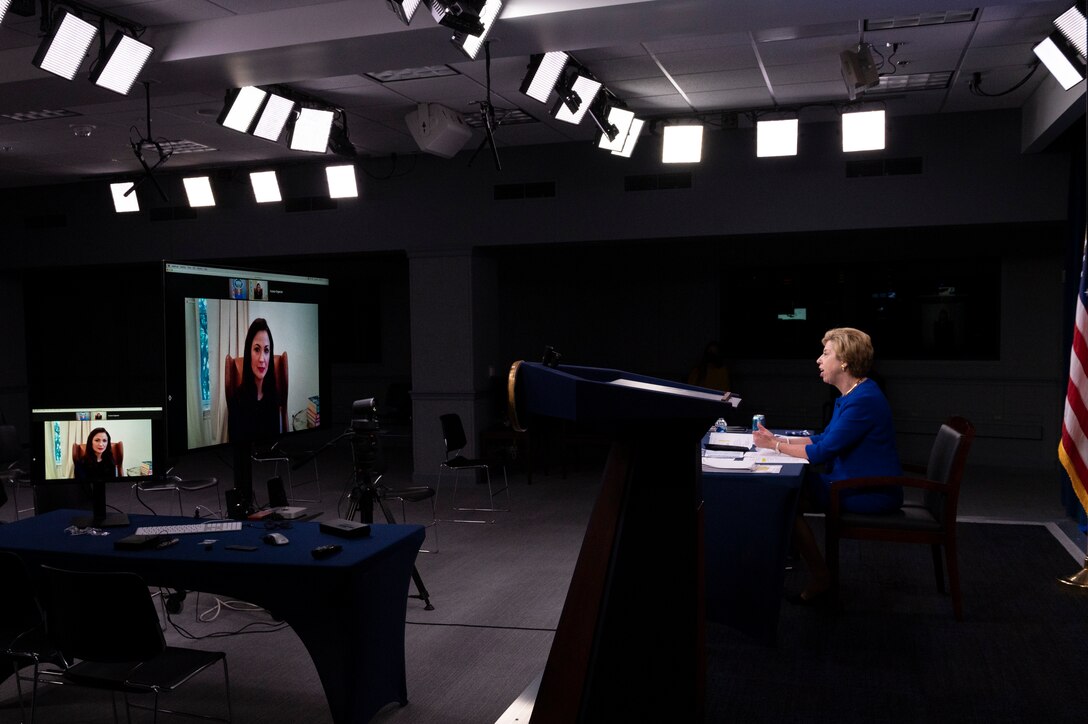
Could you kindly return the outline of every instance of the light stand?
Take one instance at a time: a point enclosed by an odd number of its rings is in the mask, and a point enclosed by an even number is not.
[[[396,524],[395,519],[384,500],[387,490],[380,482],[385,466],[383,450],[379,439],[380,427],[373,398],[353,402],[353,414],[351,428],[345,435],[350,435],[353,455],[353,487],[349,496],[350,504],[345,518],[350,521],[358,511],[360,523],[373,523],[373,504],[377,502],[387,523]],[[412,577],[418,593],[408,597],[422,599],[426,611],[435,609],[429,599],[429,593],[420,575],[417,567],[413,564]]]

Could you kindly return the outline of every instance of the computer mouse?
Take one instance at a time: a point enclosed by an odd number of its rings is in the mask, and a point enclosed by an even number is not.
[[[272,532],[267,534],[263,537],[263,541],[267,544],[272,545],[285,545],[289,543],[289,539],[281,533]]]

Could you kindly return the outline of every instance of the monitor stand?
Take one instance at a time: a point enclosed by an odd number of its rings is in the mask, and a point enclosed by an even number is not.
[[[93,528],[124,527],[130,525],[129,517],[124,513],[118,512],[107,512],[105,491],[107,483],[102,481],[94,481],[90,484],[92,488],[93,510],[92,515],[82,515],[72,518],[72,525],[78,528],[95,527]]]

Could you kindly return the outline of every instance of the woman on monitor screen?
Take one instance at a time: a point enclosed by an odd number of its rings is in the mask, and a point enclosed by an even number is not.
[[[794,535],[800,554],[808,566],[810,579],[806,587],[793,601],[808,604],[829,600],[825,594],[831,585],[830,573],[818,547],[814,535],[801,514],[806,511],[827,510],[828,490],[835,481],[859,477],[900,476],[902,471],[898,454],[890,405],[877,384],[867,377],[873,360],[873,348],[869,335],[854,328],[836,328],[828,331],[823,338],[823,350],[817,361],[822,381],[839,390],[830,421],[822,433],[804,437],[774,435],[761,424],[753,434],[753,441],[757,448],[770,448],[783,455],[806,459],[811,463],[824,465],[824,472],[817,474],[807,470],[799,513],[795,521]],[[899,509],[903,502],[903,489],[897,485],[843,497],[841,506],[847,511],[862,513],[889,513]]]
[[[251,324],[247,333],[242,360],[242,381],[228,402],[228,431],[230,440],[234,442],[246,442],[273,436],[281,432],[280,426],[279,397],[275,381],[274,344],[270,329],[265,319],[257,318]]]
[[[75,462],[75,479],[86,481],[106,481],[118,478],[117,467],[112,454],[112,444],[111,436],[105,428],[99,427],[94,429],[89,433],[82,458]]]

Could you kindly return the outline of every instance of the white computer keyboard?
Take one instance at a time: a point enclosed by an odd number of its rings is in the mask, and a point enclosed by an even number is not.
[[[171,535],[215,533],[240,530],[242,526],[241,521],[230,520],[228,521],[211,521],[189,524],[183,524],[156,526],[145,526],[137,528],[136,535]]]

